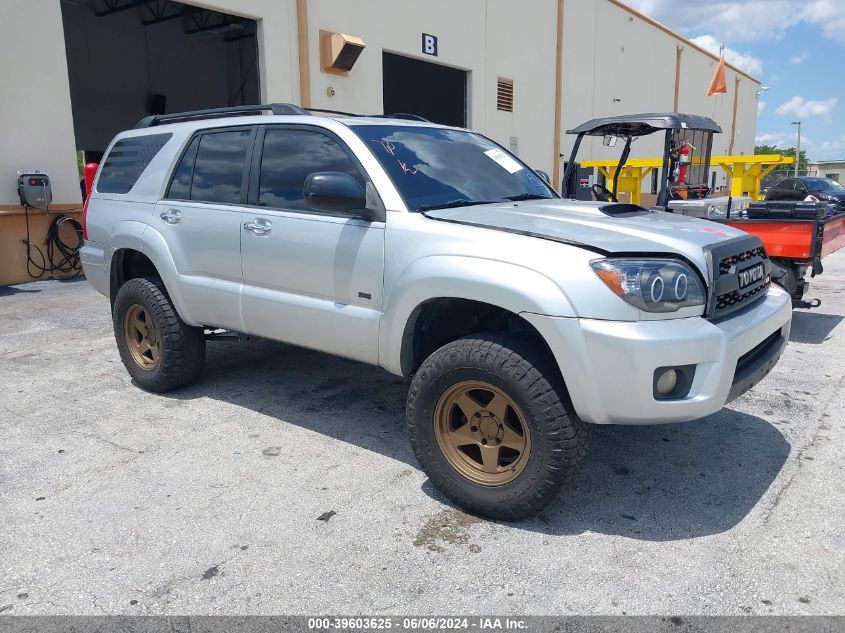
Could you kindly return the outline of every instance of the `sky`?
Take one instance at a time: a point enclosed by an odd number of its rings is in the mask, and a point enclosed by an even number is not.
[[[784,149],[796,146],[797,128],[791,122],[801,120],[801,144],[810,160],[845,159],[845,22],[845,0],[625,0],[627,4],[717,54],[721,45],[725,46],[726,61],[756,77],[767,89],[759,97],[756,142]]]

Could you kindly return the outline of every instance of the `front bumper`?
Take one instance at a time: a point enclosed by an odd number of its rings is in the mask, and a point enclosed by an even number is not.
[[[747,391],[767,374],[778,360],[788,340],[791,323],[791,299],[785,291],[772,285],[766,299],[739,313],[715,322],[699,317],[653,321],[625,322],[553,317],[527,313],[521,315],[533,325],[547,341],[560,367],[576,412],[584,421],[603,424],[649,424],[679,422],[700,418],[718,411],[725,403]],[[654,371],[659,367],[695,365],[695,373],[688,395],[678,400],[656,400],[653,391]]]

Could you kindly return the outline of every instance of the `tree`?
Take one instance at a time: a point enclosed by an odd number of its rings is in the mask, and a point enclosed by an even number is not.
[[[771,154],[779,154],[791,157],[795,157],[795,146],[784,150],[771,145],[757,145],[754,149],[754,155]],[[799,173],[807,174],[808,166],[808,162],[805,150],[801,149],[799,159]],[[792,165],[779,166],[775,171],[794,172],[795,167],[793,163]]]

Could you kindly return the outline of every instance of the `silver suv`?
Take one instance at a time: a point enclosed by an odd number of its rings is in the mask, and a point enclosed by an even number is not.
[[[116,342],[127,370],[141,388],[160,393],[196,381],[202,370],[206,340],[222,329],[290,343],[377,365],[411,379],[406,422],[417,459],[434,484],[457,504],[484,516],[513,519],[539,512],[573,474],[587,451],[590,424],[648,424],[686,421],[711,414],[765,376],[783,352],[791,324],[790,296],[770,283],[771,264],[759,240],[730,227],[626,204],[563,201],[542,176],[490,139],[470,131],[405,118],[321,116],[287,104],[150,117],[113,139],[87,202],[82,260],[89,283],[111,299]]]

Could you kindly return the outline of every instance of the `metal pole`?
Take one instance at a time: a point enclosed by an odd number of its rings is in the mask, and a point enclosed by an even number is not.
[[[583,138],[585,133],[581,132],[576,138],[569,160],[566,164],[562,183],[561,184],[561,195],[563,198],[576,197],[576,191],[570,191],[569,186],[575,167],[575,160]]]
[[[671,165],[669,158],[673,130],[667,128],[665,135],[662,168],[661,166],[660,185],[656,206],[661,207],[666,207],[669,199],[668,192],[669,169]]]
[[[800,159],[801,135],[801,120],[792,123],[797,126],[798,130],[797,135],[797,143],[795,160],[795,164],[794,177],[798,178]]]

